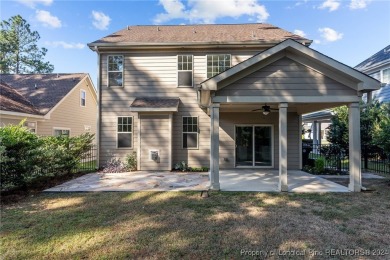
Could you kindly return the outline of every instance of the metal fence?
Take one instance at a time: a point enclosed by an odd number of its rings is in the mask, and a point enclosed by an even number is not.
[[[314,144],[307,142],[303,142],[302,156],[303,166],[316,167],[316,160],[320,160],[323,165],[324,171],[328,173],[347,174],[349,170],[349,152],[347,148],[331,144]],[[370,145],[362,146],[361,160],[362,170],[365,171],[376,172],[390,174],[390,154],[386,153],[379,147]]]
[[[97,146],[95,145],[93,145],[90,150],[85,153],[82,158],[79,164],[74,170],[75,172],[92,171],[97,169]]]

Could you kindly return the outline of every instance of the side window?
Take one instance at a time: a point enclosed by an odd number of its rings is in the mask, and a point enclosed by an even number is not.
[[[70,135],[70,130],[68,129],[62,129],[56,128],[58,129],[54,129],[54,136],[65,136],[69,137]]]
[[[24,126],[28,128],[31,132],[36,133],[36,122],[32,122],[26,121],[25,123],[24,121]]]
[[[123,56],[119,55],[111,55],[109,56],[108,57],[108,85],[109,87],[118,86],[122,87],[123,85]]]
[[[382,70],[382,83],[390,83],[390,68]]]
[[[231,66],[231,55],[229,54],[220,54],[216,55],[207,55],[207,78],[210,78],[230,68]]]
[[[193,56],[191,55],[178,55],[178,87],[193,87]]]
[[[184,117],[183,118],[183,128],[182,132],[183,138],[183,148],[188,149],[197,149],[198,147],[198,117],[194,117],[186,116]]]
[[[80,106],[85,107],[86,105],[86,92],[85,90],[81,90],[80,93]]]
[[[118,117],[117,122],[117,148],[132,148],[132,138],[133,127],[132,117]]]

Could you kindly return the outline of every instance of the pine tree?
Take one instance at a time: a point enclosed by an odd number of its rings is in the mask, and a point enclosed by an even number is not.
[[[54,66],[48,62],[43,61],[47,52],[47,48],[40,48],[36,45],[40,37],[38,31],[31,31],[30,26],[20,15],[12,16],[8,21],[3,20],[0,24],[0,72],[3,73],[17,74],[26,73],[50,73],[54,70]]]

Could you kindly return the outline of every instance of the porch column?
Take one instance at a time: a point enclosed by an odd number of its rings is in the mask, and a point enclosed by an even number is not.
[[[211,105],[211,114],[210,137],[210,189],[215,190],[220,190],[219,175],[219,115],[220,105],[221,104],[217,103]]]
[[[279,191],[283,191],[287,192],[288,190],[287,175],[287,110],[288,104],[286,103],[280,103],[279,106],[279,186],[278,184]]]
[[[316,155],[317,154],[318,142],[318,138],[317,140],[318,135],[317,134],[318,130],[317,125],[318,127],[317,121],[314,121],[313,124],[312,132],[313,144],[313,151]]]
[[[360,129],[360,110],[359,103],[350,103],[348,108],[349,120],[349,171],[350,177],[349,190],[355,192],[361,192],[361,152]]]

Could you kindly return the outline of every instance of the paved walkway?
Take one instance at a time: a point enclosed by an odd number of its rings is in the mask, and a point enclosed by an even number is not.
[[[144,171],[140,172],[116,173],[91,173],[46,190],[46,192],[77,192],[100,191],[198,191],[207,189],[209,185],[209,180],[208,173],[186,173],[162,171],[160,172]],[[278,170],[250,169],[233,169],[231,170],[221,170],[220,175],[221,191],[246,191],[269,192],[278,192]],[[323,178],[300,171],[296,171],[288,170],[288,184],[290,192],[348,192],[348,188]]]

